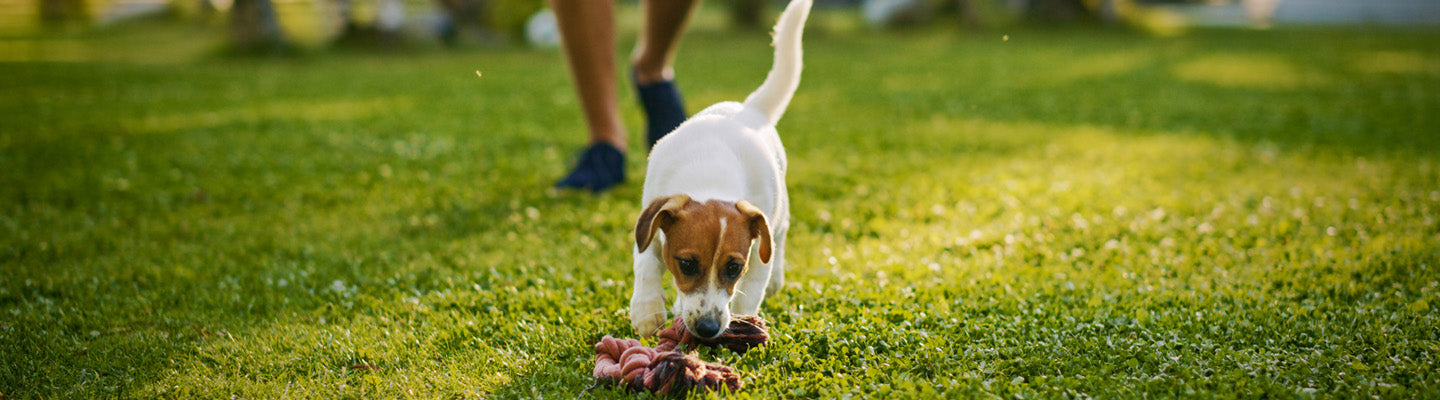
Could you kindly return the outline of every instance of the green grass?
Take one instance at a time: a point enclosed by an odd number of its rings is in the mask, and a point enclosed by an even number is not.
[[[1347,29],[1194,32],[1166,39],[1109,31],[910,32],[894,34],[815,28],[807,36],[805,81],[779,128],[789,150],[793,214],[787,287],[763,306],[774,341],[743,356],[720,350],[701,354],[740,369],[748,385],[734,397],[1265,397],[1440,397],[1440,159],[1440,32]],[[630,241],[644,163],[640,145],[633,146],[629,184],[602,196],[547,191],[583,139],[581,118],[558,53],[517,49],[318,54],[287,60],[240,60],[205,57],[194,27],[124,27],[67,41],[66,61],[0,62],[0,386],[3,398],[573,398],[591,383],[591,342],[603,335],[629,336]],[[677,64],[691,107],[742,97],[758,84],[770,63],[767,37],[701,28],[688,38]],[[626,121],[638,129],[641,119],[626,93]],[[630,397],[615,389],[596,389],[590,397]]]

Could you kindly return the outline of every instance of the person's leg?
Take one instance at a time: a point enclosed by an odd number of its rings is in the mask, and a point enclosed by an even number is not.
[[[637,85],[645,85],[673,79],[672,65],[679,41],[699,0],[645,0],[643,5],[644,9],[643,31],[632,58]]]
[[[637,94],[647,117],[647,142],[650,147],[685,120],[686,116],[682,98],[673,81],[674,72],[672,66],[679,41],[699,0],[645,0],[644,5],[644,21],[641,37],[632,56],[632,72]]]
[[[627,146],[626,134],[617,103],[617,85],[616,81],[614,3],[610,0],[551,0],[551,6],[555,13],[562,40],[562,44],[589,128],[591,143],[605,142],[623,151]]]
[[[558,187],[583,188],[600,191],[624,181],[624,152],[627,147],[627,137],[618,106],[616,81],[614,3],[610,0],[551,0],[550,4],[555,12],[565,54],[589,130],[589,147],[581,156],[571,174],[557,183]]]

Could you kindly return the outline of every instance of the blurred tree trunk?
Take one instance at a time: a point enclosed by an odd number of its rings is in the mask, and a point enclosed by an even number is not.
[[[765,18],[766,0],[730,0],[730,9],[731,23],[736,27],[744,29],[761,28],[765,27],[764,16]]]
[[[1028,10],[1027,10],[1029,17],[1033,20],[1045,23],[1066,23],[1075,22],[1090,17],[1085,7],[1080,0],[1030,0]]]
[[[463,32],[469,27],[485,28],[480,24],[489,16],[483,14],[485,6],[484,1],[474,0],[435,0],[439,5],[444,17],[437,29],[442,42],[448,45],[453,45],[458,41]]]
[[[207,23],[212,22],[216,15],[220,13],[211,1],[207,0],[192,0],[196,5],[196,18],[203,23]]]
[[[491,34],[492,28],[489,23],[493,20],[491,9],[494,2],[487,0],[436,0],[445,16],[437,27],[437,32],[443,43],[450,45],[456,44],[463,36],[470,35],[485,37]]]
[[[961,26],[967,29],[977,30],[983,27],[975,2],[977,0],[956,0],[956,4],[957,12]]]
[[[1119,5],[1115,4],[1117,0],[1101,0],[1100,4],[1095,12],[1101,21],[1107,24],[1112,24],[1119,21]]]
[[[404,4],[399,0],[376,0],[368,2],[374,6],[374,17],[368,22],[361,22],[355,12],[355,0],[336,0],[343,22],[342,29],[334,44],[346,45],[362,47],[380,47],[395,46],[401,44],[403,38],[401,30],[405,18]]]
[[[278,49],[283,47],[283,39],[274,7],[270,0],[234,0],[230,11],[231,43],[237,50]]]
[[[88,13],[86,7],[85,0],[38,0],[41,20],[46,24],[56,24],[69,22],[82,21],[86,19]]]

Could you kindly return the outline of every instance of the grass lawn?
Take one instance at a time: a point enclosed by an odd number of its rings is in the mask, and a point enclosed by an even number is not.
[[[1440,390],[1440,32],[1360,29],[1202,30],[1168,39],[1118,31],[870,32],[837,28],[843,16],[821,15],[807,36],[805,81],[779,128],[788,147],[793,211],[787,287],[763,306],[774,340],[744,356],[708,349],[701,356],[735,366],[748,384],[736,397],[1239,397],[1435,398]],[[57,53],[10,53],[0,71],[0,398],[573,398],[591,384],[592,342],[604,335],[629,336],[630,249],[644,166],[639,112],[626,92],[626,121],[635,128],[628,184],[603,196],[548,191],[584,139],[582,121],[559,53],[516,49],[421,50],[391,54],[332,53],[288,59],[226,59],[204,55],[209,34],[191,26],[138,25],[58,39],[8,39],[7,49],[63,49]],[[771,62],[767,36],[696,27],[676,65],[693,112],[708,103],[742,98],[757,86]],[[596,389],[587,397],[631,397],[617,389]]]

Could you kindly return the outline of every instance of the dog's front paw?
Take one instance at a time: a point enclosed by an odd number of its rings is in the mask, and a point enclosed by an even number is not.
[[[663,299],[656,298],[652,300],[632,300],[630,315],[632,326],[638,334],[644,337],[650,337],[660,330],[664,323],[666,318],[666,310],[664,306]]]

